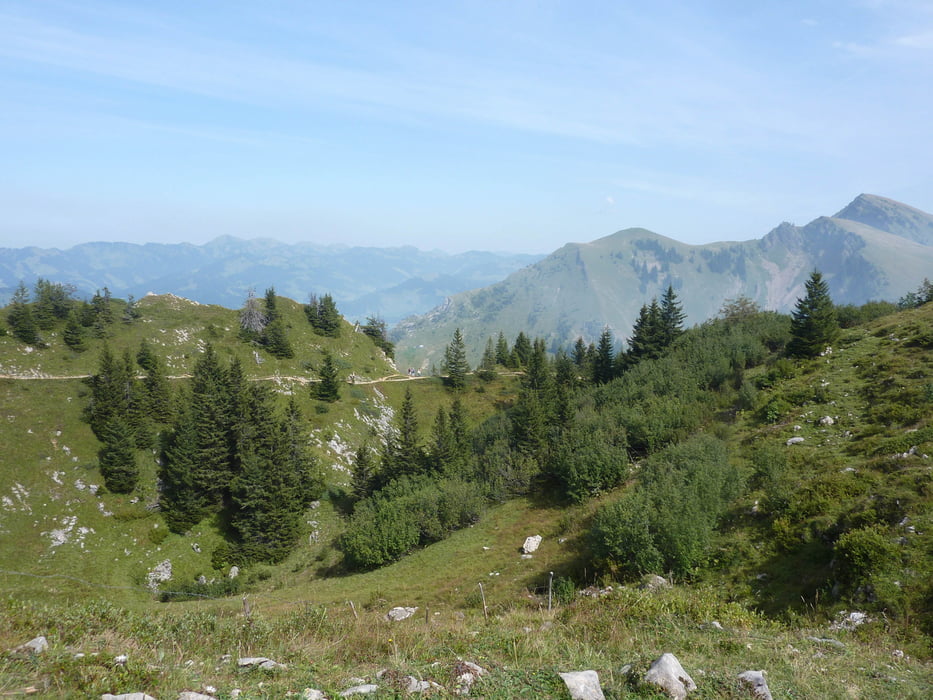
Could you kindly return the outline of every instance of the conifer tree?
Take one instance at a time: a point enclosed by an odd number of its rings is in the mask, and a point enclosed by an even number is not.
[[[84,331],[79,321],[77,312],[72,309],[63,332],[63,340],[67,346],[76,352],[83,352],[87,348],[84,336]]]
[[[277,298],[274,287],[268,287],[265,292],[264,302],[265,310],[265,315],[267,323],[271,323],[280,317],[280,313],[277,308]]]
[[[466,376],[470,369],[466,359],[465,346],[461,332],[458,327],[454,333],[452,341],[445,349],[442,371],[447,375],[446,380],[447,385],[454,389],[463,389],[466,384]]]
[[[87,380],[91,388],[91,399],[85,410],[85,417],[96,437],[103,442],[106,438],[107,426],[113,416],[127,417],[131,410],[130,398],[132,394],[132,373],[128,370],[125,360],[118,360],[112,353],[109,346],[105,344],[102,349],[97,373]]]
[[[358,501],[371,496],[377,484],[376,463],[373,450],[365,440],[356,450],[351,479],[351,492]]]
[[[448,469],[451,463],[454,451],[453,438],[448,422],[447,413],[442,405],[436,413],[431,435],[430,458],[431,465],[434,470],[442,473]]]
[[[629,366],[645,359],[657,359],[660,355],[663,345],[663,332],[659,306],[656,299],[653,299],[650,305],[643,305],[633,328],[632,336],[629,341],[629,349],[626,360]]]
[[[519,368],[527,366],[532,354],[532,345],[530,341],[523,331],[520,331],[513,346],[510,358],[510,366],[514,368]]]
[[[103,445],[98,452],[99,466],[107,488],[114,493],[126,494],[131,492],[135,489],[139,476],[139,471],[135,451],[133,432],[124,417],[118,415],[111,418],[106,427]]]
[[[488,381],[494,379],[496,375],[495,369],[496,359],[495,347],[492,339],[490,336],[487,341],[477,374],[482,379]]]
[[[249,288],[243,308],[239,311],[239,318],[241,334],[245,339],[254,340],[258,339],[261,335],[267,323],[267,319],[261,308],[253,288]]]
[[[66,285],[51,282],[40,277],[36,282],[34,288],[35,297],[34,308],[34,317],[39,330],[51,330],[58,321],[66,319],[74,303],[72,296],[75,288],[71,285]]]
[[[263,385],[253,384],[248,387],[245,405],[247,416],[237,440],[237,457],[238,469],[230,481],[230,494],[233,507],[230,517],[231,524],[237,535],[240,554],[245,561],[281,561],[292,549],[300,532],[300,516],[307,502],[302,496],[298,471],[289,456],[289,447],[285,425],[275,417],[271,391]]]
[[[835,308],[831,299],[828,286],[819,271],[814,270],[805,285],[807,295],[798,299],[791,320],[791,339],[787,347],[787,355],[794,357],[809,358],[816,357],[835,341],[839,331]]]
[[[191,381],[192,393],[192,418],[196,431],[193,483],[198,491],[203,494],[207,508],[217,509],[222,505],[224,493],[231,475],[231,443],[230,433],[233,422],[240,417],[232,409],[231,403],[235,397],[231,396],[227,377],[212,346],[208,344],[204,352],[195,364]]]
[[[319,298],[314,294],[310,294],[309,304],[303,307],[310,323],[317,333],[330,337],[338,337],[340,333],[341,318],[331,294],[326,294]]]
[[[285,436],[288,460],[291,469],[296,476],[298,487],[298,500],[303,507],[307,507],[311,502],[319,498],[324,493],[325,487],[324,478],[316,460],[309,450],[303,418],[297,402],[293,396],[288,399],[283,426]]]
[[[7,321],[15,337],[22,342],[28,345],[37,345],[41,342],[38,331],[38,326],[34,317],[30,303],[29,293],[24,283],[20,282],[12,297],[7,316]]]
[[[683,322],[686,317],[671,284],[662,296],[660,306],[661,342],[663,347],[668,347],[684,332]]]
[[[394,344],[389,341],[386,323],[383,319],[377,316],[368,316],[365,324],[361,326],[362,332],[373,340],[374,344],[382,350],[388,358],[394,359]]]
[[[611,331],[607,325],[601,333],[597,347],[595,360],[592,369],[592,379],[594,384],[604,384],[612,380],[615,372],[613,340]]]
[[[147,413],[154,422],[165,423],[171,420],[172,415],[171,402],[171,391],[162,361],[152,350],[151,346],[143,339],[136,357],[137,364],[147,373],[143,383],[144,405]]]
[[[339,393],[340,385],[337,367],[331,354],[328,350],[324,350],[322,362],[321,366],[319,370],[320,382],[312,385],[312,390],[315,397],[319,400],[331,403],[339,400]]]
[[[171,531],[181,533],[198,523],[208,510],[207,498],[196,481],[196,457],[198,445],[192,398],[189,392],[185,392],[179,402],[180,408],[173,430],[168,434],[160,462],[159,476],[162,487],[159,496],[160,510],[165,521]]]
[[[418,425],[415,407],[410,388],[406,388],[405,396],[396,423],[396,433],[388,437],[380,474],[380,486],[384,486],[393,480],[405,475],[419,474],[423,469],[424,463],[424,453],[418,437]]]
[[[294,350],[288,339],[284,321],[280,318],[276,317],[266,325],[262,335],[262,342],[268,352],[274,357],[281,359],[286,359],[294,357]]]
[[[586,365],[587,355],[587,347],[582,337],[578,337],[574,345],[572,356],[573,361],[580,370],[584,369]]]
[[[496,363],[504,367],[508,367],[510,363],[510,352],[507,341],[503,332],[500,330],[496,344]]]

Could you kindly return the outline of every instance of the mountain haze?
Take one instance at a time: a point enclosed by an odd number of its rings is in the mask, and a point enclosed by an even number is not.
[[[199,302],[239,308],[251,286],[259,293],[273,285],[279,294],[299,301],[307,300],[309,293],[331,293],[344,317],[359,320],[376,313],[390,324],[440,303],[447,295],[496,282],[511,272],[540,258],[535,255],[507,254],[473,251],[454,255],[436,251],[422,251],[412,247],[379,248],[367,247],[321,246],[306,243],[286,244],[270,239],[240,239],[224,235],[204,245],[178,244],[85,243],[65,250],[36,248],[0,249],[0,301],[5,302],[22,279],[30,288],[38,277],[75,285],[79,296],[92,294],[106,285],[115,296],[173,293]]]
[[[435,361],[456,328],[461,327],[475,362],[487,338],[503,331],[511,342],[518,331],[545,338],[551,348],[572,343],[578,336],[592,342],[608,324],[619,342],[629,334],[640,307],[672,285],[683,305],[689,323],[699,323],[715,315],[725,299],[745,295],[769,310],[788,311],[803,293],[804,283],[813,269],[820,269],[828,281],[835,302],[858,304],[874,299],[896,299],[911,290],[933,270],[933,216],[889,199],[862,194],[834,217],[820,217],[802,227],[784,222],[760,239],[691,246],[642,228],[629,228],[589,243],[571,243],[492,286],[454,295],[424,316],[407,319],[396,330],[400,362],[426,366]]]

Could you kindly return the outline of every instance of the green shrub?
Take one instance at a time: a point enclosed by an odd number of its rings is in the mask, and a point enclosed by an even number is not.
[[[877,524],[845,532],[837,541],[835,547],[837,566],[837,574],[840,579],[854,585],[858,585],[869,582],[874,578],[887,574],[899,561],[898,546],[893,542],[884,528]]]

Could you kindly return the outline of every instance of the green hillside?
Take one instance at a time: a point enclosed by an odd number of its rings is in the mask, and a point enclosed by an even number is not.
[[[513,430],[532,400],[533,365],[520,377],[470,378],[466,390],[452,394],[438,378],[370,382],[393,372],[368,338],[344,326],[339,339],[322,338],[309,329],[299,306],[282,300],[297,358],[256,363],[252,349],[236,337],[237,312],[158,297],[140,302],[140,319],[112,326],[107,342],[118,350],[166,336],[160,350],[179,375],[189,373],[207,335],[221,357],[240,356],[249,375],[300,397],[309,444],[326,467],[331,491],[307,512],[302,542],[282,564],[245,567],[240,595],[164,603],[145,589],[147,573],[168,558],[174,575],[162,591],[228,574],[212,566],[211,553],[222,540],[221,524],[207,519],[186,534],[167,534],[162,515],[148,507],[157,500],[155,454],[150,454],[139,489],[129,497],[98,491],[97,441],[80,415],[89,389],[81,380],[50,377],[95,373],[101,338],[80,355],[66,350],[50,332],[47,348],[30,351],[10,336],[0,337],[0,360],[8,377],[0,380],[0,475],[0,575],[4,588],[0,648],[10,649],[42,633],[52,646],[44,656],[0,655],[0,690],[54,697],[144,690],[160,698],[213,685],[216,697],[280,697],[315,686],[334,696],[360,678],[379,682],[378,697],[396,697],[404,674],[435,681],[453,693],[458,660],[473,661],[490,670],[471,691],[482,697],[567,697],[556,672],[596,668],[607,697],[661,697],[640,681],[649,663],[664,651],[675,653],[700,686],[690,697],[749,697],[735,678],[743,670],[764,668],[775,697],[926,697],[933,681],[933,470],[933,303],[843,328],[830,353],[809,360],[784,357],[788,318],[769,313],[723,319],[689,330],[656,360],[643,360],[604,385],[589,386],[582,371],[565,397],[573,426],[562,438],[527,448],[542,467],[517,499],[504,490],[477,522],[374,571],[349,571],[342,563],[339,535],[348,528],[346,486],[354,449],[381,426],[397,421],[407,388],[411,390],[422,440],[430,442],[435,412],[458,396],[465,406],[476,452],[494,460],[501,410],[508,409]],[[658,474],[706,456],[718,460],[694,476],[698,483],[712,474],[731,474],[721,493],[732,493],[702,549],[674,574],[671,588],[643,589],[629,562],[601,560],[594,526],[610,509],[657,496]],[[324,410],[306,388],[323,348],[340,355],[360,379]],[[613,477],[562,470],[560,464],[582,454],[581,468],[601,460],[612,434],[624,459]],[[288,666],[275,672],[235,668],[240,656],[267,656]],[[396,624],[383,617],[395,605],[418,606],[416,615]],[[689,516],[669,521],[680,528],[689,522],[691,503],[675,499],[665,510]],[[850,630],[832,625],[860,611],[870,620]],[[526,537],[537,534],[544,540],[530,558],[519,553]],[[560,484],[605,484],[570,494]]]

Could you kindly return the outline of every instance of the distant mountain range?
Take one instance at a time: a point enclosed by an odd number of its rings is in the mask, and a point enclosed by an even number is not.
[[[456,328],[461,328],[474,363],[487,339],[503,330],[511,343],[519,330],[547,340],[551,348],[572,343],[578,336],[592,342],[608,324],[620,344],[629,334],[640,307],[672,285],[683,304],[688,324],[699,323],[716,315],[725,299],[746,295],[766,309],[788,311],[803,294],[803,284],[813,269],[820,269],[828,281],[834,302],[860,304],[870,300],[894,300],[918,287],[923,278],[933,276],[933,215],[886,198],[863,193],[833,217],[820,217],[802,227],[784,222],[759,240],[688,245],[641,228],[627,229],[589,243],[572,243],[491,286],[454,295],[426,314],[404,320],[396,330],[397,354],[400,363],[426,367],[437,360]]]
[[[202,303],[217,304],[232,308],[240,308],[251,286],[260,295],[272,285],[278,294],[304,303],[310,293],[331,293],[343,315],[350,320],[363,320],[372,313],[380,316],[390,325],[411,314],[424,312],[455,293],[494,283],[512,272],[543,257],[536,255],[471,252],[453,255],[437,251],[425,252],[412,247],[379,248],[287,244],[268,239],[243,240],[225,235],[204,245],[178,244],[85,243],[65,250],[36,248],[0,249],[0,305],[5,304],[21,280],[31,287],[38,277],[76,286],[80,298],[106,286],[116,297],[170,292]]]

